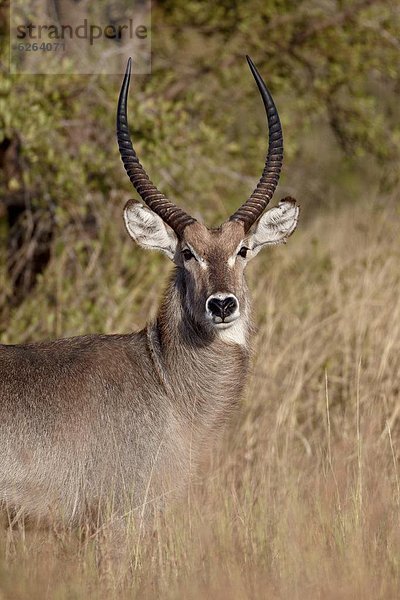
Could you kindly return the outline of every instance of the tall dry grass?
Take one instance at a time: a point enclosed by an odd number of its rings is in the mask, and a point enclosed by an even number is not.
[[[130,556],[126,570],[117,568],[105,535],[72,531],[16,531],[3,533],[0,575],[0,598],[209,598],[226,599],[264,598],[385,599],[400,597],[400,425],[399,377],[400,367],[400,279],[399,210],[394,199],[386,201],[363,201],[328,214],[305,217],[287,247],[264,251],[249,271],[257,329],[252,373],[243,405],[218,453],[213,453],[210,468],[192,480],[185,500],[147,528],[129,526],[125,542]],[[108,329],[130,330],[132,315],[110,304]],[[159,285],[148,273],[142,278],[155,301]],[[128,307],[131,293],[138,300],[143,292],[133,289],[121,300]]]

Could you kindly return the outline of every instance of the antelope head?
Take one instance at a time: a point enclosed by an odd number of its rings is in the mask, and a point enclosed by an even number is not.
[[[300,209],[293,198],[282,199],[278,206],[264,212],[276,189],[283,161],[283,139],[280,119],[272,97],[251,59],[246,57],[262,98],[267,115],[269,131],[269,146],[263,173],[254,191],[245,203],[225,222],[219,228],[208,228],[171,202],[155,187],[139,161],[130,138],[127,119],[127,100],[132,60],[129,59],[119,98],[117,117],[117,135],[120,152],[124,166],[133,185],[145,204],[130,199],[124,208],[124,219],[129,234],[141,247],[163,251],[177,266],[182,282],[184,310],[200,326],[217,331],[232,328],[247,311],[247,290],[244,279],[244,270],[247,264],[264,246],[284,243],[296,227]]]

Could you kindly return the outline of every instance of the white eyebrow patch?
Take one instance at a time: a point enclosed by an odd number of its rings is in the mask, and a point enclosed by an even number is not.
[[[207,269],[208,265],[205,259],[204,258],[199,256],[193,248],[187,241],[186,243],[189,249],[192,253],[200,265],[203,269]]]
[[[236,260],[237,255],[240,249],[243,244],[244,240],[241,240],[237,247],[236,247],[235,251],[233,255],[229,257],[228,261],[227,261],[230,268],[234,267]]]

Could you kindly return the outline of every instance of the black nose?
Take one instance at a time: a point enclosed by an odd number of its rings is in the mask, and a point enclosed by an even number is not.
[[[234,313],[238,306],[237,299],[233,296],[228,296],[222,299],[215,297],[211,298],[208,302],[208,309],[214,317],[220,317],[222,321],[227,317]]]

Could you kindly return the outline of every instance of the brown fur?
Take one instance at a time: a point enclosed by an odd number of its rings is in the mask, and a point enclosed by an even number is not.
[[[55,516],[73,524],[89,516],[96,522],[109,512],[121,516],[136,510],[141,517],[150,509],[162,506],[165,500],[180,494],[199,461],[205,448],[209,449],[238,403],[246,381],[251,330],[248,292],[244,277],[246,261],[264,245],[285,242],[296,226],[299,210],[293,199],[287,199],[263,215],[247,236],[241,223],[231,221],[211,230],[196,222],[187,226],[179,239],[151,209],[129,201],[124,212],[128,232],[142,247],[162,249],[175,263],[176,268],[167,288],[156,319],[140,332],[127,335],[95,335],[20,346],[0,346],[0,501],[11,516],[40,520]],[[216,321],[207,307],[207,300],[216,293],[236,296],[235,312],[228,315],[230,320]],[[249,257],[242,256],[241,247],[249,248]]]
[[[202,449],[214,440],[239,401],[245,383],[249,357],[247,346],[224,342],[203,318],[205,301],[209,294],[218,291],[234,292],[241,304],[246,331],[250,330],[246,288],[241,264],[229,269],[226,262],[244,236],[243,227],[237,223],[227,223],[217,230],[209,230],[197,223],[188,227],[179,244],[180,249],[188,242],[200,256],[207,258],[209,267],[204,269],[194,261],[178,265],[168,286],[156,320],[139,333],[127,335],[96,335],[18,346],[0,346],[0,441],[2,450],[0,460],[0,499],[12,514],[22,512],[40,520],[52,514],[75,523],[89,513],[97,515],[111,509],[122,515],[132,509],[163,504],[164,498],[179,495],[201,456]]]

